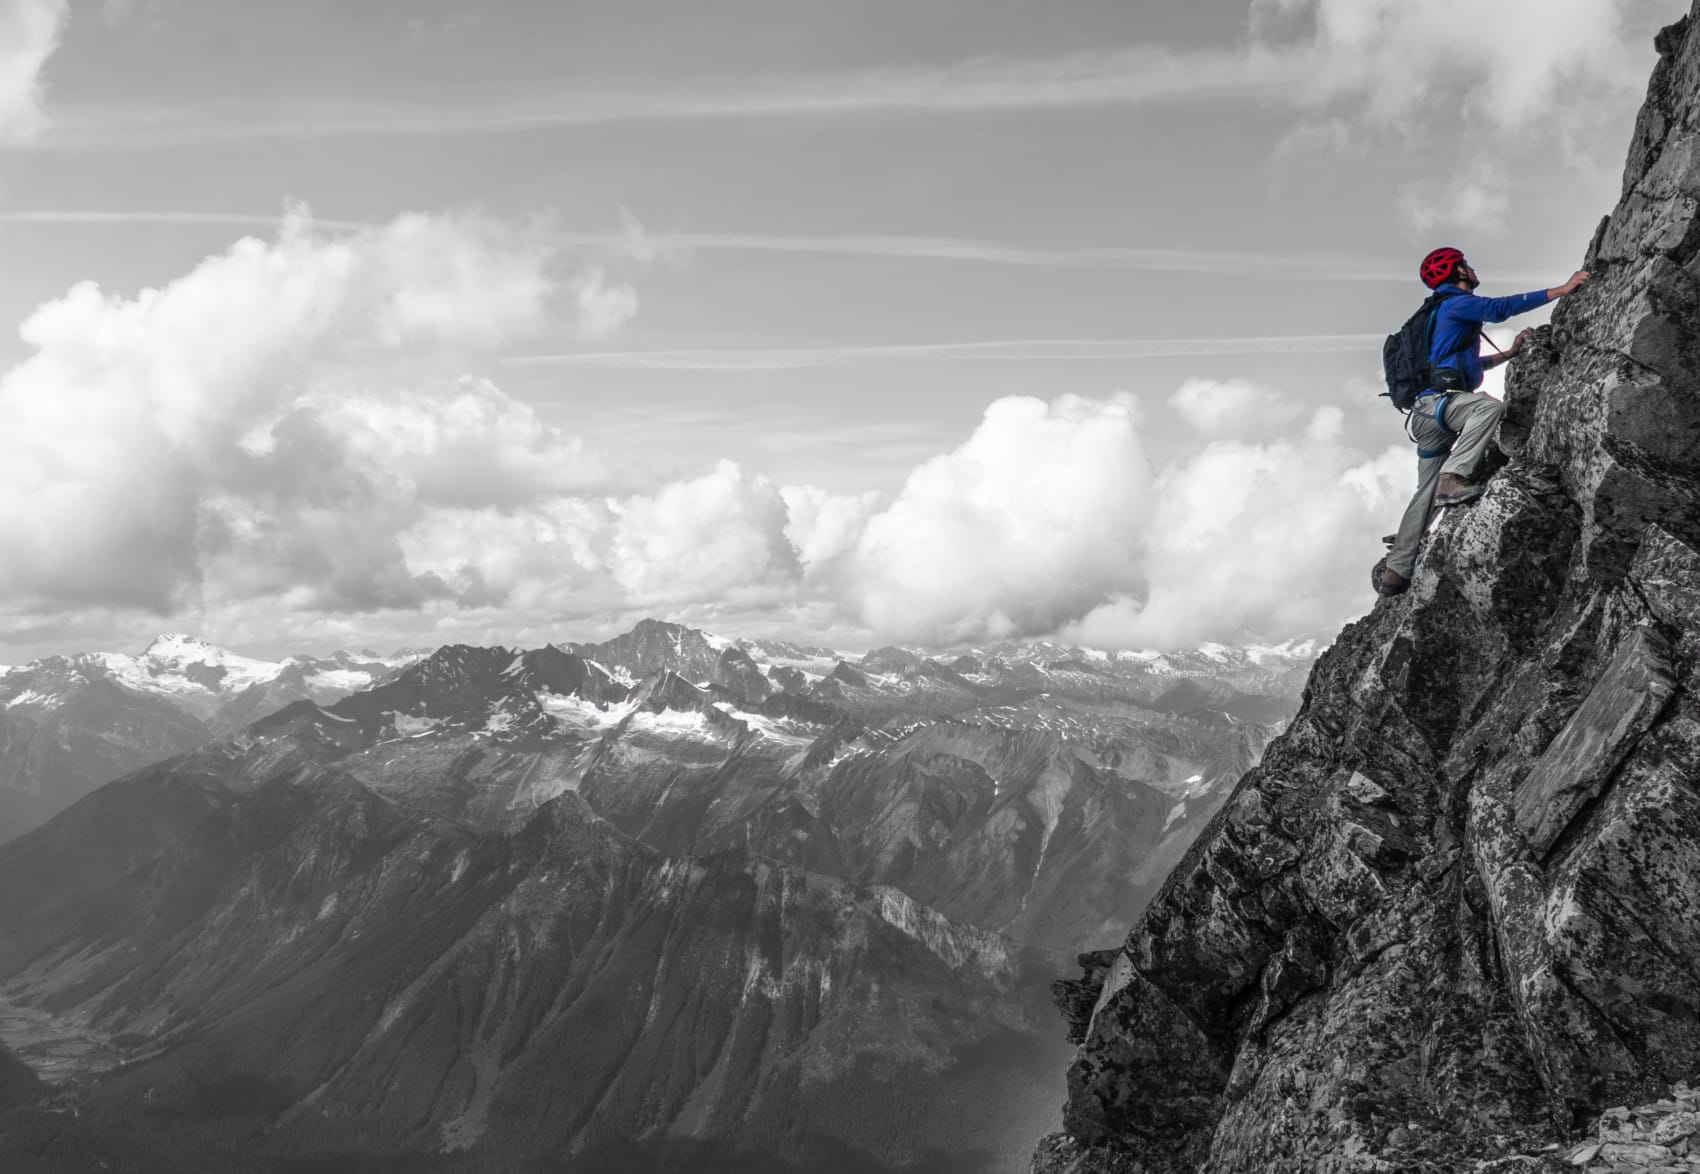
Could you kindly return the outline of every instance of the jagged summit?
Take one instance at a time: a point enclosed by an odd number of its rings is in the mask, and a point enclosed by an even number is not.
[[[1429,538],[1410,590],[1346,629],[1312,671],[1303,708],[1186,854],[1120,949],[1086,958],[1086,975],[1057,989],[1079,1051],[1070,1072],[1064,1134],[1046,1138],[1034,1163],[1036,1174],[1212,1174],[1373,1171],[1419,1174],[1546,1167],[1484,1163],[1567,1140],[1613,1105],[1636,1104],[1700,1070],[1700,471],[1700,40],[1695,13],[1659,36],[1660,57],[1629,153],[1622,199],[1587,251],[1593,283],[1562,306],[1508,381],[1506,421],[1482,501],[1444,517]]]

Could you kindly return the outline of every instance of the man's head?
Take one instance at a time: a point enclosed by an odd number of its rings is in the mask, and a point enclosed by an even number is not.
[[[1460,250],[1453,247],[1440,247],[1426,255],[1419,268],[1419,276],[1425,286],[1431,290],[1445,284],[1456,284],[1468,289],[1474,289],[1479,283],[1475,273]]]

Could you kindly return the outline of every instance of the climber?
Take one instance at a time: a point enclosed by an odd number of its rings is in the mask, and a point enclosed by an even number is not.
[[[1441,297],[1433,316],[1428,356],[1434,372],[1430,387],[1419,394],[1408,418],[1409,432],[1418,449],[1418,484],[1374,584],[1382,595],[1397,595],[1409,587],[1420,540],[1427,527],[1432,508],[1467,504],[1481,495],[1484,488],[1470,480],[1505,409],[1502,401],[1478,392],[1485,371],[1518,355],[1531,331],[1519,332],[1509,350],[1484,358],[1479,353],[1482,323],[1497,323],[1577,291],[1591,275],[1581,270],[1557,287],[1498,298],[1476,297],[1479,278],[1459,249],[1444,247],[1433,250],[1423,259],[1418,273],[1425,286]]]

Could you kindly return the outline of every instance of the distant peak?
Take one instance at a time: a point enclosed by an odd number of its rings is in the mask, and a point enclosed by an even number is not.
[[[684,626],[670,621],[666,621],[653,618],[645,618],[637,622],[632,629],[632,635],[659,630],[670,633],[676,631],[688,631]]]
[[[210,650],[212,646],[189,634],[178,632],[161,634],[150,643],[143,655],[168,655],[174,652],[189,650]]]

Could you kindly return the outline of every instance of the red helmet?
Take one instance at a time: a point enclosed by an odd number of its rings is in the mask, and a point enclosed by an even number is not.
[[[1447,282],[1453,275],[1457,267],[1465,263],[1464,253],[1454,247],[1441,247],[1433,250],[1422,261],[1419,270],[1419,276],[1425,286],[1432,290]]]

